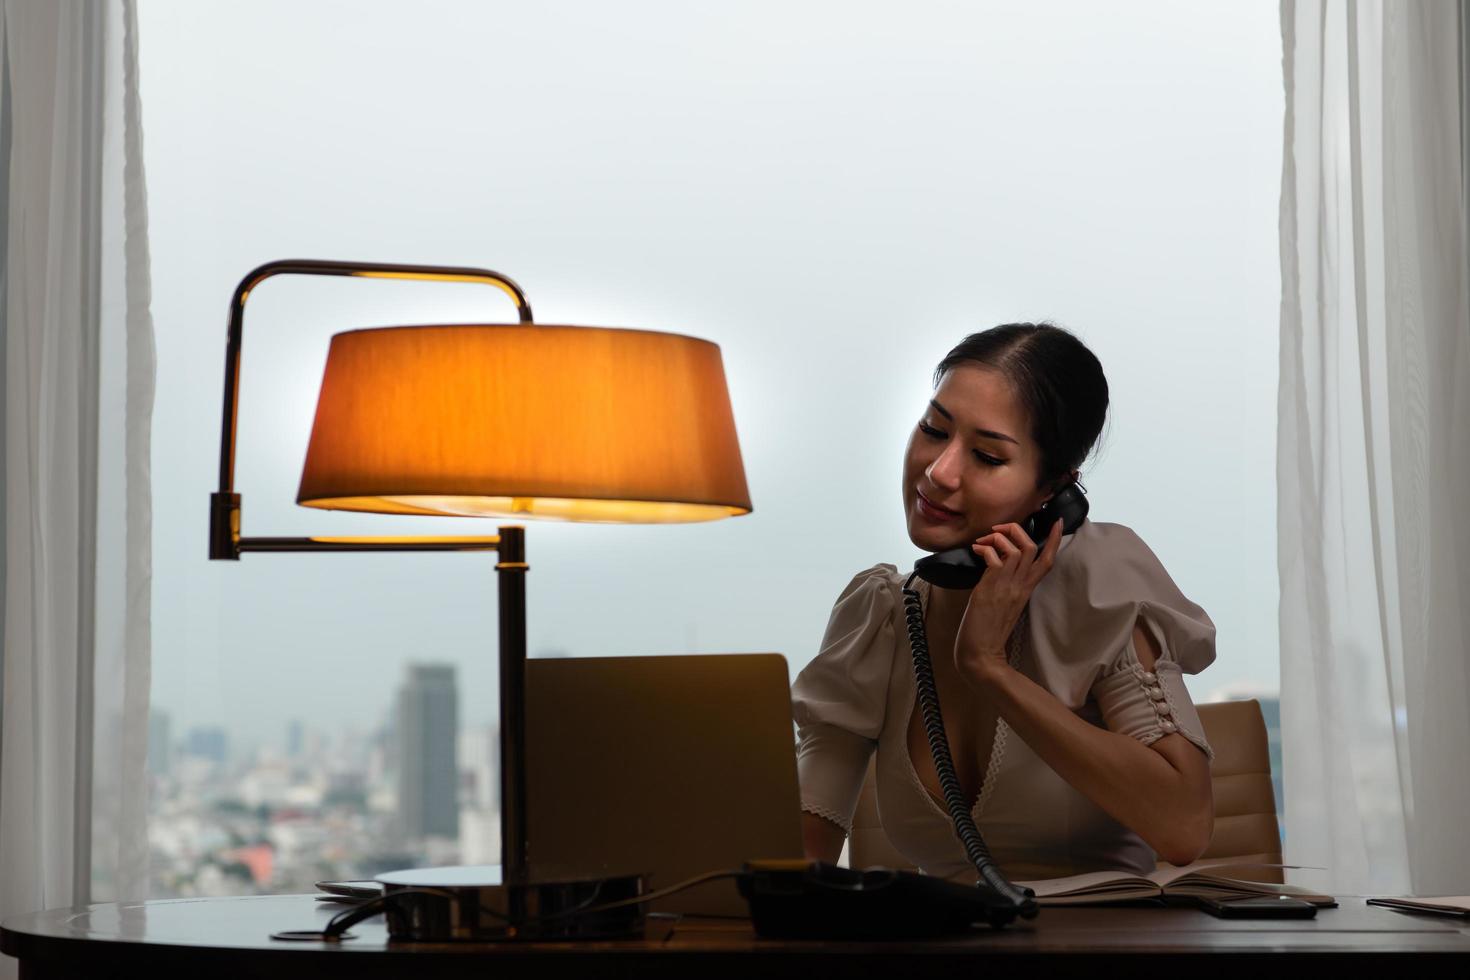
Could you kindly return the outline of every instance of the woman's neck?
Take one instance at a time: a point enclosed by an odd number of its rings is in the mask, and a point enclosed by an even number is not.
[[[953,621],[957,623],[968,603],[970,590],[941,588],[931,584],[929,588],[929,617],[938,622]]]

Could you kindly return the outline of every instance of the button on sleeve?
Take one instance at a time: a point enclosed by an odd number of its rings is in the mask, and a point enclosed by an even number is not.
[[[1213,763],[1214,751],[1207,741],[1196,709],[1185,687],[1180,666],[1175,660],[1163,632],[1146,617],[1140,619],[1158,640],[1161,655],[1153,670],[1146,670],[1139,659],[1130,633],[1123,650],[1095,684],[1091,693],[1098,703],[1107,729],[1136,738],[1147,746],[1168,734],[1179,733],[1200,748]]]

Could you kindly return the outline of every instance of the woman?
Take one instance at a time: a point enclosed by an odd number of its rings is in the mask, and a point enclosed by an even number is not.
[[[974,590],[939,589],[916,578],[948,738],[959,782],[993,858],[1011,880],[1029,880],[1101,870],[1154,871],[1158,860],[1185,865],[1202,855],[1214,829],[1209,746],[1180,674],[1197,673],[1215,660],[1215,627],[1205,612],[1180,592],[1150,549],[1126,526],[1088,521],[1064,538],[1059,521],[1039,548],[1020,525],[1078,473],[1104,425],[1109,393],[1099,361],[1074,335],[1052,325],[1009,324],[969,336],[937,366],[933,395],[906,446],[902,492],[909,537],[927,553],[971,545],[988,567]],[[910,574],[884,562],[857,574],[838,597],[819,653],[792,685],[807,858],[837,861],[872,754],[876,751],[876,794],[883,830],[895,848],[926,873],[973,880],[974,874],[951,823],[917,706],[901,589]]]

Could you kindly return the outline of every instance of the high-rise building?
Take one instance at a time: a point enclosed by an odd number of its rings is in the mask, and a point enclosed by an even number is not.
[[[458,702],[454,666],[441,664],[411,664],[398,693],[395,730],[397,738],[395,757],[398,789],[397,807],[401,829],[410,838],[433,836],[457,838],[459,774],[457,754]]]
[[[197,726],[190,729],[185,740],[185,750],[186,754],[211,760],[222,765],[227,761],[229,752],[229,738],[224,728],[217,726]]]

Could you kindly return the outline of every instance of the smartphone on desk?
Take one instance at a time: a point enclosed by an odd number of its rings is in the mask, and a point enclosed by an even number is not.
[[[1307,902],[1287,896],[1264,896],[1223,900],[1200,896],[1191,896],[1191,904],[1217,917],[1234,919],[1239,918],[1286,918],[1290,919],[1315,918],[1317,907]]]

